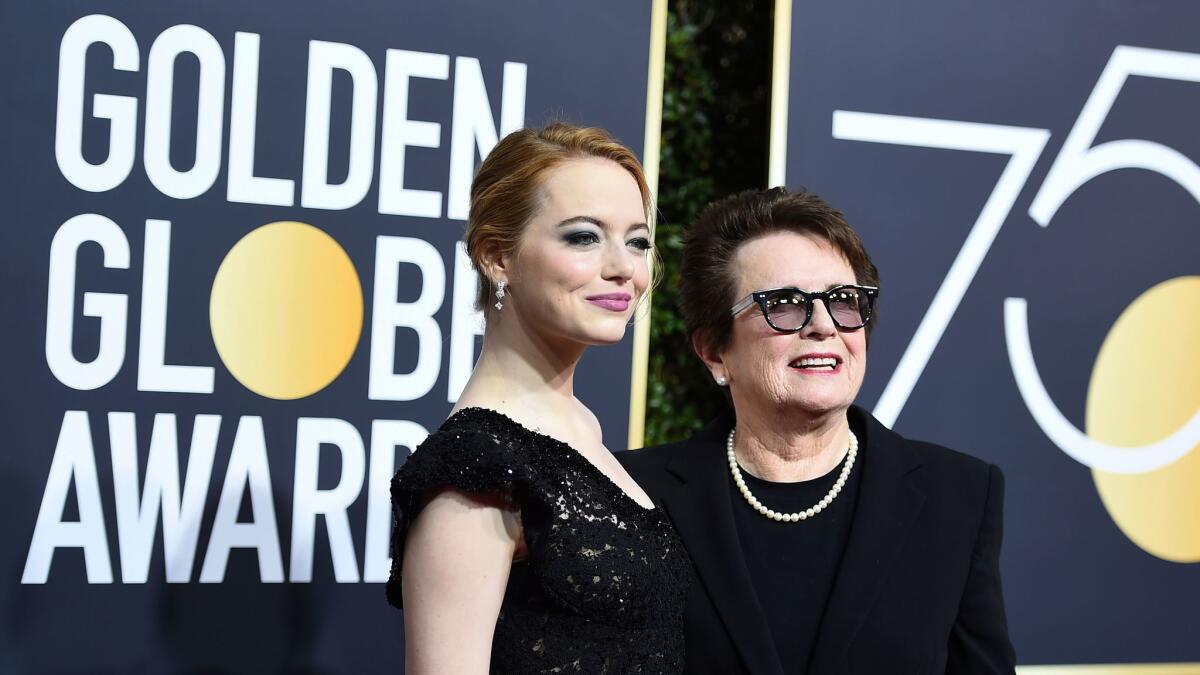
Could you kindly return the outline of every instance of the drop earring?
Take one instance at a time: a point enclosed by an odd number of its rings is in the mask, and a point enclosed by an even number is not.
[[[506,294],[505,292],[506,282],[500,280],[497,284],[497,288],[495,294],[497,301],[493,306],[498,310],[503,310],[503,305],[502,301]]]

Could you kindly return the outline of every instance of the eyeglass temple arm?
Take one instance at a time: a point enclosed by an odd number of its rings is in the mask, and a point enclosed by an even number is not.
[[[750,306],[754,303],[754,295],[752,292],[733,306],[730,311],[731,316],[735,316]]]

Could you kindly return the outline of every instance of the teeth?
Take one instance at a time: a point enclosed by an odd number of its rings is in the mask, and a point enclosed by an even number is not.
[[[793,367],[828,367],[833,368],[837,366],[837,360],[833,358],[804,358],[792,363]]]

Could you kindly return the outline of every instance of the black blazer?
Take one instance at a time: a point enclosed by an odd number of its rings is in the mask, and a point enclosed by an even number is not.
[[[999,558],[1002,534],[1003,476],[997,467],[940,446],[906,439],[886,428],[861,408],[852,407],[847,415],[860,441],[861,480],[857,507],[846,546],[807,670],[811,674],[1014,673],[1015,655],[1009,639],[1001,589]],[[732,515],[730,479],[723,446],[734,417],[725,415],[688,440],[618,455],[632,476],[670,516],[692,558],[698,578],[689,595],[685,619],[688,673],[741,673],[783,675],[742,554]]]

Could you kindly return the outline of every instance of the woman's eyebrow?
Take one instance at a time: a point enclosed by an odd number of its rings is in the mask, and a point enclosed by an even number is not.
[[[604,222],[591,216],[582,215],[570,217],[558,223],[555,227],[558,228],[580,223],[588,223],[602,228],[606,227]]]
[[[585,223],[594,225],[603,229],[607,229],[606,223],[599,219],[589,216],[581,215],[567,218],[556,225],[556,229],[579,223]],[[641,229],[649,230],[650,229],[647,223],[642,222],[632,224],[625,229],[626,233]]]

